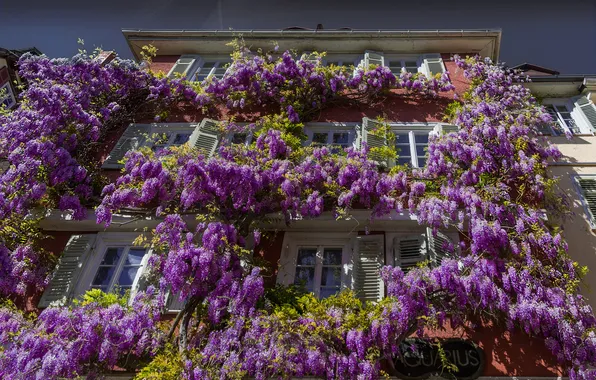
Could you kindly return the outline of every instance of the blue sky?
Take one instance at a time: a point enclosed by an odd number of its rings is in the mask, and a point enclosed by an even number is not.
[[[242,0],[217,0],[211,1],[155,0],[49,1],[22,1],[0,0],[0,46],[8,48],[36,47],[51,57],[74,55],[78,48],[77,39],[82,37],[88,51],[97,46],[118,51],[121,56],[132,57],[121,33],[121,28],[158,29],[278,29],[291,26],[301,26],[313,28],[320,22],[327,28],[350,27],[356,29],[473,29],[502,28],[501,60],[511,65],[528,62],[555,69],[567,74],[580,74],[596,73],[596,0],[569,0],[565,1],[543,0],[501,0],[488,2],[479,0],[429,0],[421,1],[381,0],[373,1],[307,0],[299,1],[277,0],[254,1]]]

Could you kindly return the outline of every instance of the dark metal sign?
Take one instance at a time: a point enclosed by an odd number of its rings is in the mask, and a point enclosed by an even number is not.
[[[482,373],[484,366],[484,355],[482,350],[476,345],[469,341],[461,339],[448,339],[440,342],[446,358],[451,363],[457,367],[457,371],[451,372],[444,369],[442,363],[439,350],[437,346],[421,339],[406,339],[400,346],[401,356],[397,356],[394,361],[395,368],[399,377],[407,379],[420,379],[425,378],[431,375],[436,375],[450,379],[469,380],[478,378]]]

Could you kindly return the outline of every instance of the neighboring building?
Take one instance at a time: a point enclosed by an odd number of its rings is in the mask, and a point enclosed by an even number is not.
[[[0,48],[0,106],[4,105],[9,109],[14,107],[17,103],[18,87],[22,82],[18,74],[17,62],[23,54],[28,53],[39,55],[43,54],[36,48],[32,48],[13,50],[9,50],[4,48]]]
[[[290,49],[300,52],[325,51],[324,63],[349,66],[367,62],[387,65],[397,74],[403,70],[428,74],[449,71],[457,94],[461,95],[469,85],[450,58],[454,54],[479,54],[497,61],[499,54],[501,31],[497,30],[441,31],[375,31],[329,30],[306,31],[293,30],[230,32],[124,30],[124,34],[135,57],[140,60],[141,47],[151,44],[159,49],[151,68],[171,76],[178,74],[194,81],[224,76],[232,47],[225,45],[240,33],[248,47],[270,49],[272,40],[279,44],[279,51]],[[354,289],[363,300],[378,300],[384,296],[384,286],[377,272],[383,264],[398,265],[406,269],[423,260],[440,261],[444,241],[459,242],[460,236],[456,230],[447,230],[434,237],[407,212],[391,214],[366,224],[370,211],[354,210],[352,219],[338,221],[329,213],[313,220],[295,220],[289,227],[274,215],[269,229],[279,231],[255,246],[255,253],[280,266],[269,283],[291,284],[302,280],[317,297],[325,297],[342,289]],[[596,227],[596,164],[595,150],[596,110],[592,102],[593,78],[558,76],[555,71],[529,65],[523,69],[535,71],[535,81],[528,84],[559,122],[559,128],[544,130],[563,151],[566,159],[552,167],[553,174],[562,176],[561,183],[571,195],[576,216],[565,225],[572,256],[581,263],[596,269],[596,238],[591,231]],[[143,227],[155,227],[155,222],[119,216],[107,229],[95,223],[95,216],[90,209],[87,219],[75,222],[55,212],[40,224],[54,238],[48,248],[58,253],[64,250],[64,256],[49,287],[40,298],[36,296],[27,307],[47,307],[51,302],[74,298],[92,287],[108,291],[115,287],[135,289],[139,284],[150,250],[134,246],[133,241]],[[439,94],[436,99],[395,98],[377,106],[366,108],[327,107],[318,117],[305,125],[308,143],[353,146],[367,139],[368,127],[378,115],[385,115],[397,137],[398,163],[419,167],[424,165],[429,135],[442,133],[454,127],[442,123],[443,111],[453,100],[453,92]],[[482,376],[556,377],[563,375],[542,343],[486,326],[456,333],[475,342],[484,350]],[[251,136],[242,135],[220,136],[211,126],[216,120],[206,119],[198,110],[165,123],[152,123],[148,120],[128,126],[120,137],[107,145],[103,168],[110,177],[116,176],[121,167],[118,162],[129,149],[148,144],[143,136],[149,133],[165,133],[169,139],[160,142],[160,146],[177,145],[187,142],[209,148],[213,154],[220,144],[250,142]],[[568,131],[579,136],[569,142],[561,135]],[[181,304],[170,303],[170,312],[180,310]],[[444,337],[456,334],[447,332],[434,335]],[[596,287],[596,278],[587,280]],[[596,296],[587,295],[596,305]]]
[[[560,75],[555,71],[526,64],[519,68],[529,74],[532,81],[526,85],[545,107],[557,123],[555,128],[545,128],[542,133],[563,152],[560,161],[551,164],[550,171],[553,176],[560,179],[559,185],[563,193],[568,195],[572,213],[563,225],[565,235],[569,248],[569,253],[572,259],[589,268],[590,272],[584,280],[584,293],[593,308],[596,309],[596,277],[593,273],[596,269],[596,113],[596,76],[574,75]],[[574,135],[570,140],[566,134]]]

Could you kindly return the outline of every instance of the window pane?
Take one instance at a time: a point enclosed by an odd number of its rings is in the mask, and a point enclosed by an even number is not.
[[[297,265],[300,266],[314,266],[316,262],[316,255],[317,249],[315,248],[302,248],[298,250]]]
[[[306,289],[311,292],[314,290],[314,275],[315,269],[312,267],[296,267],[296,274],[294,284],[299,285],[304,285]]]
[[[132,286],[133,283],[138,271],[140,267],[138,266],[134,266],[132,267],[125,267],[123,268],[119,278],[118,281],[117,285],[121,287],[126,286]]]
[[[103,260],[100,264],[101,265],[116,265],[119,260],[122,254],[124,248],[120,247],[116,248],[117,247],[112,247],[107,249]]]
[[[398,164],[400,165],[411,164],[411,158],[409,157],[401,157],[401,155],[398,159]]]
[[[415,142],[417,143],[421,143],[428,144],[429,140],[429,135],[425,133],[423,134],[415,134]]]
[[[109,285],[112,279],[114,273],[115,267],[100,267],[92,283],[93,287],[99,287],[105,291]]]
[[[411,154],[411,150],[409,145],[397,145],[396,147],[397,153],[398,155],[403,156],[410,156]]]
[[[396,143],[399,144],[409,144],[409,135],[407,134],[396,134]]]
[[[195,80],[199,81],[203,81],[204,80],[208,77],[211,72],[211,71],[216,64],[218,62],[212,61],[208,61],[198,70],[196,75]]]
[[[145,255],[146,251],[146,249],[142,248],[131,248],[129,251],[125,261],[125,265],[140,265],[144,255]]]
[[[425,166],[427,161],[427,159],[425,158],[419,157],[418,160],[418,166],[421,168]]]
[[[338,293],[340,289],[339,287],[335,288],[321,288],[320,294],[320,298],[326,298],[333,295]]]
[[[341,267],[322,267],[322,272],[321,287],[339,287],[341,283]]]
[[[423,145],[416,145],[416,152],[418,156],[420,156],[424,157],[426,154],[426,152],[427,146]]]
[[[189,140],[191,134],[189,133],[177,133],[175,136],[175,137],[172,144],[175,145],[181,145],[185,143]]]
[[[243,144],[245,143],[247,138],[247,134],[245,133],[234,133],[232,140],[232,143],[235,144]]]
[[[328,134],[329,133],[313,133],[313,136],[312,143],[319,144],[327,144]]]
[[[349,144],[349,133],[345,132],[341,133],[333,133],[333,144],[340,145],[344,145],[344,146]]]
[[[323,265],[341,265],[342,259],[342,249],[340,248],[326,248],[325,250],[324,248],[323,259]]]

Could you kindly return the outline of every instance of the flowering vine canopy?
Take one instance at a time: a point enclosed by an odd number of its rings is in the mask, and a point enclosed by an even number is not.
[[[596,364],[596,323],[592,310],[578,291],[584,270],[570,259],[559,225],[567,204],[547,172],[548,161],[561,156],[556,148],[538,139],[537,128],[553,121],[522,84],[524,78],[484,59],[453,57],[470,84],[468,91],[451,105],[446,116],[460,130],[430,138],[426,167],[414,170],[401,166],[379,170],[380,158],[396,158],[392,149],[303,147],[302,123],[331,104],[382,104],[388,96],[431,97],[454,90],[448,72],[432,77],[407,72],[396,76],[385,66],[350,68],[322,65],[320,53],[298,60],[292,52],[251,54],[239,45],[226,75],[199,84],[157,75],[128,61],[117,59],[106,65],[83,53],[69,59],[24,56],[20,62],[20,74],[27,84],[17,109],[0,114],[0,155],[11,163],[0,179],[0,295],[0,373],[3,378],[44,378],[100,376],[117,367],[136,371],[138,378],[259,378],[303,376],[372,379],[385,375],[392,357],[399,355],[400,342],[415,333],[426,339],[427,331],[473,323],[489,324],[540,338],[573,379],[595,377],[591,367]],[[406,272],[398,267],[385,266],[380,273],[388,291],[381,301],[363,303],[349,290],[319,301],[296,286],[264,289],[264,264],[252,257],[247,241],[266,232],[267,215],[282,213],[290,224],[295,217],[316,218],[326,211],[345,218],[355,206],[370,209],[372,218],[407,210],[432,229],[456,228],[464,238],[438,266],[423,264]],[[98,221],[108,227],[114,214],[132,213],[158,221],[149,239],[139,243],[154,246],[146,287],[131,299],[94,290],[69,305],[54,305],[35,315],[23,315],[9,300],[46,287],[57,259],[43,249],[44,234],[39,225],[47,210],[60,209],[81,220],[94,207]],[[156,151],[146,148],[126,153],[125,165],[118,179],[109,183],[96,164],[101,143],[139,115],[165,120],[180,103],[201,110],[205,116],[227,114],[229,120],[218,127],[226,131],[249,130],[256,136],[250,145],[223,145],[215,156],[185,145]],[[186,303],[174,321],[161,321],[166,294],[175,294]],[[234,124],[234,115],[257,109],[264,115],[245,127]],[[378,133],[390,134],[381,121]]]

